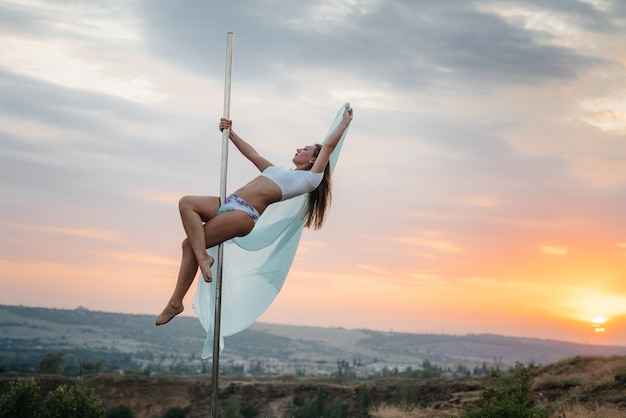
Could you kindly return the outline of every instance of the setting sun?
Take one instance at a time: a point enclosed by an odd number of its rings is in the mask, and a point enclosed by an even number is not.
[[[604,326],[603,326],[606,322],[606,318],[600,316],[596,316],[591,321],[594,327],[594,332],[600,333],[605,331],[606,330]]]
[[[607,320],[603,317],[597,316],[599,317],[595,317],[592,319],[592,323],[596,325],[600,325],[605,323],[606,321]]]
[[[594,318],[590,321],[595,325],[600,325],[605,323],[608,318],[616,317],[626,314],[626,297],[617,294],[597,293],[592,289],[581,287],[579,288],[570,289],[570,298],[563,304],[571,313],[571,315],[581,321],[587,322],[590,318]]]

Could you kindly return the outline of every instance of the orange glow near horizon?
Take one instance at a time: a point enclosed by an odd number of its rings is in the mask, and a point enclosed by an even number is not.
[[[317,273],[303,270],[298,262],[275,302],[259,320],[263,322],[286,323],[297,325],[339,326],[387,331],[461,334],[470,333],[488,333],[604,344],[621,344],[617,334],[609,332],[606,325],[612,317],[626,317],[626,301],[619,296],[593,292],[594,288],[562,286],[540,281],[533,282],[483,277],[466,277],[447,279],[431,275],[407,276],[405,280],[391,279],[376,271],[361,270],[363,274],[347,274]],[[2,262],[0,266],[13,280],[4,289],[4,295],[27,305],[60,307],[70,309],[81,306],[96,310],[149,314],[158,314],[167,300],[173,286],[176,272],[175,260],[120,252],[110,257],[124,263],[113,271],[106,265],[85,267],[48,263],[25,264]],[[195,316],[191,303],[195,287],[193,285],[185,302],[185,315]],[[21,287],[30,287],[33,291],[29,300],[15,298]],[[611,324],[614,331],[624,327],[624,321]],[[44,271],[46,280],[34,280]],[[89,297],[79,296],[88,289]],[[2,303],[15,304],[5,299]],[[591,322],[593,331],[588,329]]]
[[[618,267],[611,269],[605,257],[580,256],[556,249],[577,247],[564,244],[550,247],[549,252],[530,248],[527,259],[522,251],[514,256],[506,252],[485,258],[445,251],[448,247],[436,247],[444,256],[472,261],[462,263],[463,270],[487,273],[483,275],[459,275],[456,268],[419,270],[414,268],[439,257],[411,259],[409,264],[394,263],[388,266],[369,260],[372,264],[350,264],[332,254],[321,267],[318,262],[320,252],[332,251],[333,245],[319,245],[305,239],[281,294],[259,321],[267,322],[416,332],[461,334],[468,333],[490,333],[604,344],[622,344],[619,333],[624,333],[625,322],[611,319],[626,317],[626,297],[620,295]],[[173,287],[178,263],[178,259],[133,252],[102,252],[96,253],[96,261],[71,264],[44,262],[25,264],[7,261],[0,262],[0,267],[7,276],[13,278],[3,294],[10,298],[1,302],[10,304],[13,299],[29,305],[71,308],[82,306],[95,310],[158,314],[165,304]],[[194,284],[185,300],[185,316],[195,316],[191,302],[195,288]],[[34,289],[28,301],[18,297],[20,287]],[[408,250],[414,242],[408,241],[398,249]]]
[[[626,317],[626,297],[620,295],[623,291],[620,274],[622,245],[612,246],[620,253],[617,259],[598,254],[595,248],[581,248],[564,240],[556,244],[534,245],[530,239],[525,247],[518,241],[514,247],[487,254],[473,254],[470,248],[450,240],[448,245],[433,245],[420,239],[396,239],[395,251],[380,250],[384,257],[351,263],[331,245],[309,240],[307,232],[281,294],[259,321],[266,322],[390,330],[401,332],[485,333],[557,339],[590,343],[623,345],[624,321],[616,319]],[[71,308],[82,306],[96,310],[151,314],[157,315],[166,303],[174,286],[178,263],[177,258],[133,251],[94,251],[90,260],[26,263],[0,261],[0,268],[11,281],[4,286],[2,303]],[[195,288],[194,284],[185,300],[185,315],[195,316],[191,302]],[[416,251],[430,251],[430,257],[394,258]],[[18,295],[26,288],[32,289],[27,299]],[[459,253],[448,249],[462,247],[469,249]]]

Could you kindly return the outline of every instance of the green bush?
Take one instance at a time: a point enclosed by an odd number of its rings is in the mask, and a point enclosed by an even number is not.
[[[245,418],[254,418],[259,415],[259,410],[253,406],[248,406],[240,409],[240,414]]]
[[[40,388],[33,377],[10,382],[9,390],[0,399],[0,418],[31,418],[39,415],[41,408],[41,403]]]
[[[626,370],[622,369],[623,370],[618,370],[617,374],[614,376],[615,380],[618,384],[618,385],[625,386],[626,386]]]
[[[74,385],[70,386],[63,385],[48,393],[43,403],[38,384],[33,377],[28,379],[19,379],[10,383],[10,388],[0,399],[0,418],[30,418],[34,417],[51,418],[104,418],[105,410],[101,400],[92,389],[85,386],[81,380]]]
[[[391,403],[397,407],[403,410],[409,410],[415,407],[419,400],[420,386],[418,385],[410,385],[403,388],[394,393],[392,397]]]
[[[186,415],[185,410],[179,407],[173,407],[169,409],[168,409],[163,417],[164,418],[186,418]]]
[[[300,418],[319,418],[323,416],[319,414],[318,409],[318,405],[315,399],[305,399],[303,405],[299,410],[297,416]]]
[[[134,418],[134,414],[130,408],[126,406],[122,405],[111,410],[106,413],[106,418]]]
[[[361,417],[369,417],[369,411],[371,408],[373,403],[371,394],[368,386],[364,386],[361,398],[360,406],[360,410],[358,416]]]
[[[61,374],[62,370],[62,364],[64,360],[64,353],[60,352],[53,352],[45,355],[40,362],[38,372],[42,374]]]
[[[240,409],[240,404],[239,397],[235,395],[231,395],[228,399],[226,405],[224,409],[224,414],[225,418],[243,418],[239,411]]]
[[[334,398],[331,404],[330,409],[328,413],[328,418],[349,418],[349,406],[347,402],[338,397]]]
[[[462,417],[467,418],[547,418],[549,414],[538,406],[532,395],[531,389],[532,379],[531,369],[526,367],[522,364],[516,363],[515,368],[505,375],[499,371],[492,371],[491,376],[495,378],[497,384],[485,388],[481,393],[479,399],[465,406]]]
[[[56,389],[48,393],[44,402],[43,415],[44,418],[105,418],[105,409],[101,400],[92,389],[85,386],[83,382],[79,380],[74,386],[61,385]]]
[[[297,416],[300,418],[319,418],[325,416],[324,409],[324,393],[321,387],[318,390],[318,397],[311,399],[306,399],[298,412]]]

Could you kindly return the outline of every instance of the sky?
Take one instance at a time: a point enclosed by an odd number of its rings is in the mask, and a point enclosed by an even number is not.
[[[626,51],[626,4],[620,0],[521,0],[517,1],[359,0],[278,1],[274,0],[110,0],[104,1],[0,0],[0,304],[4,304],[159,315],[170,296],[178,268],[183,233],[176,203],[184,195],[219,195],[221,139],[217,124],[223,114],[227,32],[235,33],[230,115],[236,131],[274,164],[289,166],[296,148],[322,140],[340,107],[349,101],[355,116],[333,177],[333,202],[325,226],[319,231],[305,231],[294,263],[280,295],[258,321],[284,324],[459,335],[488,333],[606,345],[626,345]],[[228,190],[233,191],[258,173],[232,146],[229,156]],[[183,315],[194,315],[191,288]]]

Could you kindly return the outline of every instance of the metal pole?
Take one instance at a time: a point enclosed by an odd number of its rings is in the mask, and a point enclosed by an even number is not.
[[[214,323],[213,358],[212,359],[212,386],[210,418],[217,418],[218,390],[220,339],[221,307],[222,279],[224,245],[221,243],[218,248],[216,271],[216,285]],[[232,70],[232,65],[234,42],[234,34],[230,31],[227,35],[227,48],[224,104],[223,117],[230,120],[230,101]],[[230,129],[224,129],[222,132],[222,149],[221,172],[220,196],[222,204],[225,200],[226,194],[228,151],[229,137]]]

